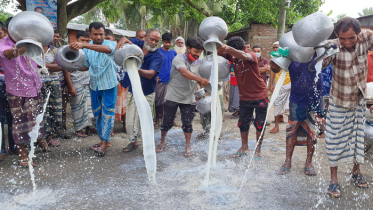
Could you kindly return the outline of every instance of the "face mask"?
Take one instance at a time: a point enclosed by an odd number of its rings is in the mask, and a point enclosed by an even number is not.
[[[255,53],[257,54],[257,58],[260,58],[261,57],[261,53]]]
[[[188,55],[189,60],[194,61],[198,60],[199,59],[195,59],[189,52]]]

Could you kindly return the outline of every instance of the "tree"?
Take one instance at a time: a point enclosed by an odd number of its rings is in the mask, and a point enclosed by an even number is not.
[[[358,13],[358,14],[360,17],[364,16],[373,15],[373,7],[369,7],[371,8],[367,8],[363,9],[362,13]]]
[[[343,19],[341,18],[347,17],[346,13],[342,13],[342,14],[337,15],[335,19],[333,19],[333,22],[338,22],[338,20]]]
[[[12,14],[8,13],[3,10],[0,10],[0,21],[4,23],[8,18],[14,16]]]

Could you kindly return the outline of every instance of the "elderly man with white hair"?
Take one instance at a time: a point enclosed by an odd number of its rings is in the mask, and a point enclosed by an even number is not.
[[[174,49],[177,53],[178,55],[183,54],[185,53],[186,49],[185,45],[185,41],[183,37],[180,36],[176,38],[175,43]]]
[[[273,134],[279,132],[279,125],[280,121],[284,122],[283,117],[283,115],[289,115],[289,100],[291,87],[289,71],[287,71],[286,74],[285,80],[280,90],[280,92],[274,103],[275,121],[275,127],[269,132]],[[273,94],[274,90],[274,84],[278,84],[277,83],[282,72],[282,69],[279,73],[275,73],[271,70],[270,79],[270,90]],[[279,43],[277,40],[273,45],[273,51],[278,51]],[[275,78],[275,83],[274,81]]]

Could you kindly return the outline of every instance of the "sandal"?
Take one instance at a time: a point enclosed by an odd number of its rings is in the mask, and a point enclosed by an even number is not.
[[[57,147],[61,146],[59,141],[57,140],[52,140],[48,142],[48,146],[53,147]]]
[[[126,153],[136,150],[139,146],[140,145],[135,145],[135,143],[133,142],[129,144],[128,143],[127,147],[123,148],[123,150],[122,151]]]
[[[233,158],[240,157],[244,156],[248,154],[248,152],[240,153],[241,152],[237,152],[232,155]]]
[[[63,139],[70,139],[73,137],[69,134],[67,133],[64,133],[60,134],[60,137]]]
[[[316,173],[314,168],[313,167],[309,168],[306,168],[305,166],[304,171],[305,175],[310,176],[316,176]]]
[[[167,147],[167,143],[163,144],[159,144],[156,148],[156,152],[159,153],[163,152],[166,147]]]
[[[341,197],[340,190],[340,185],[336,183],[332,183],[334,184],[330,184],[328,190],[327,194],[333,198],[339,198]]]
[[[270,133],[273,134],[275,134],[279,132],[279,128],[277,127],[273,127],[275,128],[271,129]]]
[[[351,174],[351,178],[355,179],[354,180],[354,184],[359,188],[366,189],[368,188],[368,185],[366,181],[364,176],[360,174],[361,175],[357,175]]]
[[[26,159],[18,160],[19,165],[23,168],[28,168],[29,167],[28,162],[29,159],[27,157]],[[31,165],[34,167],[36,166],[32,161]]]
[[[76,133],[77,137],[84,138],[88,137],[86,136],[88,135],[81,131],[77,132]]]
[[[94,151],[94,152],[98,153],[98,156],[105,156],[106,152],[106,150],[101,148],[102,147],[97,147],[97,149],[93,149]]]
[[[181,127],[181,124],[174,122],[173,121],[173,126],[180,127]]]
[[[201,134],[197,135],[197,139],[201,140],[202,139],[206,139],[207,138],[209,134],[206,132],[202,132]]]
[[[287,167],[281,166],[280,171],[277,172],[277,175],[285,175],[289,173],[290,171],[290,167]]]
[[[101,145],[96,144],[94,145],[90,147],[89,146],[89,150],[96,150],[94,149],[100,146]]]

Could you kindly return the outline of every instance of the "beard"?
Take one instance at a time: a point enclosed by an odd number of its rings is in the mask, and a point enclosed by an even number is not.
[[[150,52],[153,52],[157,50],[158,48],[158,46],[152,47],[148,44],[147,40],[145,40],[144,43],[145,49]]]
[[[179,47],[176,45],[175,44],[174,49],[177,53],[178,55],[181,54],[185,53],[186,49],[185,45],[184,47]]]

